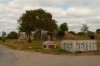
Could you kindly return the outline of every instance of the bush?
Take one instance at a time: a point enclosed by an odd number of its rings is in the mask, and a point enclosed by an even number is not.
[[[2,40],[2,37],[0,37],[0,40]]]
[[[90,31],[87,32],[89,38],[93,39],[92,38],[94,37],[95,39],[96,36],[94,32]]]
[[[75,35],[76,35],[78,34],[73,31],[69,31],[68,33]]]
[[[100,34],[100,29],[97,29],[96,32],[98,34]]]
[[[84,35],[86,33],[82,32],[78,32],[78,35]]]
[[[18,39],[18,33],[17,33],[13,31],[9,33],[7,37],[9,39]]]
[[[59,33],[58,33],[60,37],[63,37],[64,36],[64,32],[63,31],[59,31]]]
[[[5,42],[6,38],[4,37],[2,37],[2,42]]]

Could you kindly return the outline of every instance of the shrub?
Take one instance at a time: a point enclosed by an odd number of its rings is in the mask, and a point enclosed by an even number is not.
[[[68,33],[75,35],[76,35],[78,34],[73,31],[69,31]]]
[[[17,33],[13,31],[9,33],[7,37],[9,39],[17,39],[18,37],[18,33]]]
[[[86,33],[82,32],[78,32],[78,35],[84,35]]]
[[[2,40],[2,37],[0,37],[0,40]]]

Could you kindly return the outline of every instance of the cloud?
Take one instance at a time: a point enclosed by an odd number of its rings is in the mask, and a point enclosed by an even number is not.
[[[34,9],[42,8],[47,11],[51,13],[52,14],[54,19],[58,22],[57,24],[59,25],[64,22],[67,22],[69,26],[69,30],[72,31],[70,30],[76,31],[80,31],[80,26],[81,28],[82,24],[88,24],[88,27],[89,25],[91,31],[95,31],[98,28],[100,28],[99,26],[100,24],[100,13],[99,15],[100,9],[100,0],[52,0],[54,1],[50,0],[8,0],[10,1],[6,0],[5,0],[1,2],[1,0],[0,1],[0,20],[1,18],[0,23],[0,32],[4,30],[8,32],[13,31],[11,30],[16,31],[17,25],[18,27],[17,21],[22,14],[25,13],[25,10],[29,10]]]

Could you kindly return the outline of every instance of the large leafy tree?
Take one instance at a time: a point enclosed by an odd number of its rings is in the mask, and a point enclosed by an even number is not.
[[[46,30],[50,32],[56,30],[57,28],[56,22],[53,18],[52,20],[52,14],[42,9],[38,9],[34,10],[28,10],[20,17],[18,21],[19,23],[19,30],[23,32],[27,32],[26,33],[29,38],[28,37],[28,42],[31,42],[30,38],[31,34],[31,31],[36,31],[40,34],[38,35],[41,35],[41,30]]]

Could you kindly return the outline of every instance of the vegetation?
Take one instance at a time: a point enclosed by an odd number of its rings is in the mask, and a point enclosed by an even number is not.
[[[77,33],[73,31],[69,31],[68,33],[75,35],[77,35]]]
[[[90,31],[88,31],[87,34],[89,38],[95,37],[93,38],[97,37],[96,36],[94,32]]]
[[[2,42],[5,42],[6,38],[6,32],[3,31],[2,34]]]
[[[10,32],[7,36],[7,39],[18,39],[18,33],[17,33],[14,31]]]
[[[60,30],[64,32],[64,31],[68,31],[68,27],[67,23],[62,23],[60,26]]]
[[[79,32],[76,34],[80,35],[84,35],[86,33],[82,32]]]
[[[62,49],[60,49],[60,40],[53,41],[56,43],[57,47],[58,48],[52,49],[44,49],[43,50],[42,45],[44,41],[40,41],[36,40],[32,41],[32,43],[27,43],[26,41],[18,43],[17,44],[17,40],[6,40],[6,42],[2,43],[1,41],[0,44],[2,44],[16,50],[23,50],[32,52],[36,51],[34,52],[39,52],[49,54],[61,54],[74,55],[100,55],[100,40],[97,40],[97,44],[98,50],[97,52],[83,52],[85,53],[78,51],[80,52],[72,53],[71,53]]]
[[[0,37],[0,40],[2,40],[2,37]]]
[[[27,38],[28,36],[28,42],[30,43],[28,43],[24,40],[23,40],[19,42],[18,43],[16,39],[18,38],[18,33],[14,32],[15,31],[10,32],[7,36],[8,40],[7,41],[6,38],[6,32],[3,31],[2,33],[2,37],[0,37],[0,40],[2,40],[3,42],[0,41],[0,44],[6,45],[7,46],[13,49],[20,50],[31,50],[33,51],[45,53],[60,54],[64,53],[64,54],[68,53],[67,51],[60,49],[60,40],[56,39],[58,40],[54,41],[56,43],[57,47],[58,48],[52,49],[44,49],[43,50],[42,45],[44,41],[36,40],[36,39],[33,41],[31,41],[31,33],[32,31],[36,31],[36,32],[35,36],[39,39],[42,39],[40,38],[41,34],[42,29],[43,30],[48,31],[48,36],[49,34],[52,40],[52,34],[55,32],[57,32],[58,35],[56,36],[59,37],[62,39],[69,40],[84,40],[89,39],[89,36],[91,39],[91,35],[94,35],[95,33],[91,31],[89,31],[89,26],[88,28],[87,24],[83,24],[81,28],[81,32],[75,33],[74,31],[70,31],[68,32],[69,29],[67,23],[63,23],[58,27],[55,20],[52,18],[52,14],[42,9],[37,9],[35,10],[28,10],[22,15],[21,16],[18,20],[19,25],[18,30],[19,28],[19,32],[26,32]],[[99,42],[100,36],[100,29],[97,29],[96,32],[97,36],[99,36],[99,39],[97,41],[97,47],[100,48],[100,40]],[[97,53],[100,53],[100,49],[98,49],[99,52]],[[82,52],[76,52],[80,54]],[[66,35],[65,32],[65,31],[67,31]],[[58,28],[58,32],[56,31]],[[4,41],[6,40],[6,42]]]
[[[82,29],[81,27],[81,32],[85,33],[86,35],[89,30],[89,26],[88,28],[87,24],[83,24]]]
[[[44,41],[40,41],[36,40],[32,41],[32,43],[28,43],[25,41],[18,43],[17,40],[13,40],[9,39],[11,40],[7,40],[5,41],[7,42],[3,43],[0,42],[2,44],[9,47],[10,48],[17,50],[23,50],[32,51],[44,53],[57,54],[65,54],[67,52],[64,50],[60,49],[60,42],[59,41],[55,41],[55,42],[57,46],[57,48],[53,49],[44,49],[43,50],[42,45]]]
[[[97,29],[96,32],[98,34],[100,34],[100,29]]]
[[[62,23],[59,27],[58,31],[59,29],[58,33],[59,37],[63,37],[65,35],[65,31],[68,31],[68,27],[67,23]]]
[[[53,30],[57,30],[57,27],[56,22],[53,18],[52,20],[52,14],[48,12],[44,11],[46,10],[41,9],[38,9],[34,10],[27,10],[26,13],[23,14],[18,21],[18,22],[20,26],[19,27],[19,31],[26,32],[26,33],[28,37],[28,42],[31,42],[30,38],[31,34],[31,31],[37,31],[38,36],[42,35],[41,34],[41,30],[46,30],[50,32],[55,31]]]

